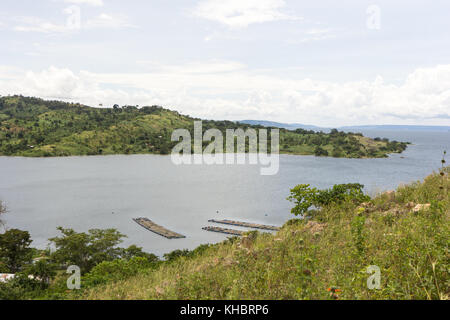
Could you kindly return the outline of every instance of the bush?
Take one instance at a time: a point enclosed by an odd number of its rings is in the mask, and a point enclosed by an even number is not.
[[[101,263],[96,266],[83,278],[82,285],[89,287],[89,286],[93,286],[106,283],[110,281],[114,281],[121,280],[128,278],[137,274],[140,272],[156,267],[158,264],[158,262],[150,262],[147,258],[141,257],[135,257],[129,260],[122,259],[111,261],[105,261]]]
[[[28,275],[32,275],[35,279],[38,279],[40,283],[42,288],[46,288],[50,282],[55,276],[56,275],[57,265],[54,264],[46,260],[40,260],[25,269],[24,273]]]
[[[164,259],[169,262],[175,261],[176,260],[181,257],[188,257],[192,255],[191,251],[187,250],[189,249],[185,249],[183,250],[175,250],[169,253],[165,254],[164,255]]]
[[[29,278],[26,274],[22,273],[18,273],[14,279],[10,280],[5,283],[0,283],[0,300],[20,300],[33,299],[39,296],[42,292],[42,285],[40,281],[34,280]]]
[[[291,219],[287,221],[283,226],[283,228],[286,227],[296,226],[300,226],[304,224],[304,220],[302,219]]]
[[[125,249],[121,249],[120,257],[123,259],[127,260],[131,260],[133,258],[138,257],[147,259],[150,262],[157,262],[160,260],[159,259],[156,255],[149,253],[144,252],[142,248],[135,245],[131,245],[131,246]]]
[[[346,184],[334,185],[331,189],[319,190],[316,188],[311,188],[309,184],[302,184],[297,186],[291,190],[291,194],[287,199],[290,201],[295,203],[295,207],[290,211],[295,215],[305,215],[311,207],[322,208],[329,205],[346,201],[350,201],[355,203],[359,203],[370,200],[370,197],[364,194],[362,190],[364,187],[363,185],[354,183],[355,184]]]
[[[326,157],[330,155],[329,154],[328,151],[319,146],[317,147],[316,147],[314,152],[315,156],[319,157],[324,156]]]
[[[334,185],[331,189],[323,190],[319,191],[315,199],[318,207],[321,207],[329,205],[333,203],[337,203],[345,201],[351,201],[355,203],[359,203],[370,200],[369,196],[365,195],[363,191],[364,185],[356,183],[350,184],[344,184]]]

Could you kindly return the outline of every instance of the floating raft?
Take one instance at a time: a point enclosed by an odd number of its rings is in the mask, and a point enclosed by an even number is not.
[[[157,234],[167,238],[170,239],[175,239],[186,238],[185,236],[174,232],[167,229],[161,226],[146,218],[137,218],[132,220],[134,220],[134,221],[146,229]]]
[[[218,227],[205,227],[201,229],[208,231],[227,234],[235,236],[241,236],[246,232],[231,229],[227,229]]]
[[[217,220],[211,219],[213,220],[209,220],[209,222],[214,223],[230,225],[242,227],[252,228],[266,230],[274,231],[278,231],[282,228],[279,227],[267,225],[257,224],[244,222],[228,220]]]

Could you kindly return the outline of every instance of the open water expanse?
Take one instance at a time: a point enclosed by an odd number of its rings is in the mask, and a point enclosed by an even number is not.
[[[365,135],[373,137],[386,137],[392,140],[413,142],[403,154],[395,154],[385,159],[342,159],[302,156],[280,155],[280,172],[273,176],[260,176],[260,166],[249,165],[209,166],[175,166],[169,156],[143,155],[54,158],[32,158],[0,157],[0,198],[6,203],[9,212],[5,215],[6,227],[30,231],[34,247],[45,248],[48,244],[48,238],[58,235],[56,228],[60,226],[81,231],[97,228],[116,228],[128,237],[122,245],[136,244],[143,247],[146,251],[161,255],[176,249],[192,249],[203,243],[214,243],[226,239],[226,235],[203,231],[202,227],[209,226],[208,219],[233,219],[258,223],[281,225],[293,216],[289,213],[292,206],[286,199],[291,188],[298,184],[306,183],[321,188],[330,187],[334,184],[356,182],[364,184],[370,194],[393,189],[399,185],[422,179],[439,168],[443,150],[450,150],[450,132],[382,131],[362,131]],[[146,230],[131,220],[137,217],[146,217],[169,229],[185,235],[186,239],[169,240]]]

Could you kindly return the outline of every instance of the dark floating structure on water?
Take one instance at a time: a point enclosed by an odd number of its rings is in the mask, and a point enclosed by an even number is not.
[[[155,223],[147,218],[137,218],[132,220],[134,220],[134,221],[143,227],[148,230],[164,237],[168,239],[175,239],[186,238],[185,236],[169,230]]]
[[[216,220],[212,219],[207,222],[222,224],[237,226],[242,227],[252,228],[266,230],[274,231],[278,231],[282,228],[279,227],[267,225],[257,224],[244,222],[228,220]]]
[[[231,235],[236,236],[244,236],[242,235],[246,232],[244,231],[240,231],[231,229],[227,229],[219,227],[213,227],[209,226],[211,227],[205,227],[201,229],[212,232],[222,233]]]
[[[230,225],[249,228],[259,229],[273,231],[278,231],[282,228],[279,227],[252,223],[236,221],[228,220],[216,220],[212,219],[207,222],[213,223]],[[235,236],[243,236],[247,231],[236,230],[232,229],[228,229],[219,227],[215,227],[209,226],[202,229],[207,231],[227,234]]]

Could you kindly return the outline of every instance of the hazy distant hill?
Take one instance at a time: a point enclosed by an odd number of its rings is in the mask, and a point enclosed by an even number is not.
[[[339,129],[347,131],[350,130],[385,130],[406,131],[439,131],[450,132],[450,126],[431,126],[409,125],[366,125],[364,126],[347,126],[339,128]]]
[[[295,123],[289,124],[270,121],[258,120],[243,120],[238,122],[251,125],[260,125],[268,127],[271,127],[284,128],[288,130],[293,130],[301,128],[301,129],[328,132],[332,129],[328,128],[325,128],[312,125],[310,125]]]
[[[364,125],[362,126],[348,126],[338,127],[339,130],[349,131],[368,130],[383,130],[406,131],[439,131],[450,132],[450,126],[432,126],[410,125]],[[312,125],[308,125],[295,123],[290,124],[270,121],[258,120],[244,120],[239,122],[242,123],[256,125],[260,125],[269,127],[273,127],[284,128],[290,130],[294,130],[299,128],[307,130],[321,131],[326,132],[330,132],[331,128],[321,127]]]

